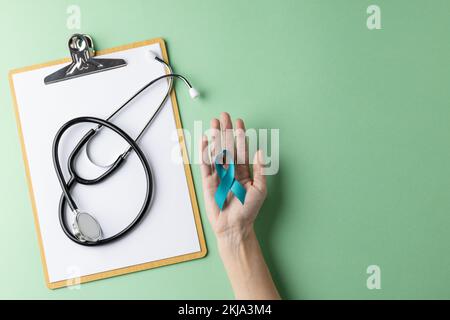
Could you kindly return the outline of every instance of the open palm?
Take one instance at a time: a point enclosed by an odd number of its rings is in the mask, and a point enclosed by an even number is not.
[[[200,147],[202,163],[201,167],[203,188],[206,208],[210,222],[216,235],[244,235],[253,225],[253,223],[266,197],[266,180],[263,171],[262,151],[259,151],[255,154],[253,162],[253,178],[251,177],[249,163],[248,150],[245,135],[245,126],[243,121],[238,118],[234,131],[230,116],[226,113],[222,113],[220,119],[211,119],[211,142],[209,143],[207,138],[203,137]],[[244,205],[230,192],[222,211],[219,208],[215,201],[215,194],[220,182],[218,175],[214,167],[214,160],[210,161],[208,148],[212,155],[217,155],[221,150],[226,149],[234,159],[231,160],[236,163],[235,168],[235,177],[242,185],[246,190],[246,195]],[[231,159],[225,159],[226,164]]]

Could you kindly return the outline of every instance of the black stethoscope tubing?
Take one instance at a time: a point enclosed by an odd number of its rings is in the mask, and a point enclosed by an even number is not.
[[[153,178],[150,166],[143,152],[134,140],[125,132],[113,123],[94,117],[79,117],[69,121],[61,127],[56,136],[53,145],[53,158],[54,164],[63,192],[60,199],[59,206],[59,218],[60,224],[65,234],[73,241],[79,244],[87,246],[94,246],[109,243],[123,236],[140,222],[149,208],[153,193]],[[95,242],[85,241],[80,241],[77,237],[72,234],[65,218],[66,208],[67,204],[72,211],[79,210],[71,194],[71,191],[76,183],[87,185],[91,185],[102,182],[109,177],[122,165],[125,158],[123,155],[118,158],[110,169],[99,177],[92,180],[81,179],[73,174],[73,170],[69,164],[68,168],[71,176],[68,182],[65,181],[59,159],[58,151],[61,138],[66,131],[73,126],[82,123],[94,123],[110,129],[119,135],[128,143],[130,147],[137,155],[144,169],[147,184],[145,198],[144,202],[138,214],[132,222],[120,232],[110,237],[99,240]],[[72,163],[87,142],[95,133],[92,128],[80,141],[71,153],[69,157],[69,163]]]
[[[94,117],[81,117],[75,118],[65,123],[59,130],[55,136],[53,144],[53,161],[56,173],[62,189],[62,193],[59,204],[59,220],[62,228],[67,237],[78,244],[86,246],[96,246],[109,243],[122,237],[138,224],[142,219],[150,206],[153,194],[153,177],[150,166],[144,154],[137,143],[143,134],[152,122],[161,109],[170,94],[172,86],[172,81],[170,81],[168,92],[158,108],[144,127],[136,139],[132,138],[119,127],[110,121],[119,112],[134,99],[149,87],[161,80],[167,78],[171,80],[178,78],[184,81],[189,88],[193,88],[187,79],[180,75],[171,72],[154,79],[143,87],[129,99],[112,113],[106,120]],[[78,238],[71,232],[66,220],[66,210],[67,204],[74,213],[79,209],[70,192],[76,184],[89,185],[93,185],[102,182],[112,175],[122,164],[132,150],[136,153],[144,169],[146,180],[146,192],[144,202],[139,212],[132,222],[120,232],[110,237],[94,241],[83,241]],[[102,127],[108,128],[123,138],[129,145],[128,149],[116,159],[114,163],[101,175],[93,179],[85,179],[78,174],[75,169],[75,162],[80,152]],[[80,123],[88,123],[97,124],[97,127],[88,131],[78,143],[70,154],[68,160],[68,169],[70,177],[68,181],[65,180],[61,167],[59,156],[59,145],[62,137],[68,129]],[[171,71],[170,66],[160,59],[156,58],[159,61],[165,64],[167,68]]]

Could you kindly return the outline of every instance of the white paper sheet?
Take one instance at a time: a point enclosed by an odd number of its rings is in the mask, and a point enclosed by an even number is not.
[[[88,115],[105,118],[149,81],[165,73],[162,65],[150,59],[147,53],[151,50],[161,56],[161,49],[159,43],[102,56],[102,58],[123,58],[129,63],[126,67],[44,86],[43,77],[61,68],[64,64],[16,74],[13,79],[40,227],[50,283],[79,276],[83,276],[200,251],[200,246],[184,168],[180,159],[174,161],[174,155],[180,155],[180,147],[175,137],[176,126],[170,99],[139,143],[153,170],[155,192],[150,210],[140,225],[120,240],[100,247],[85,247],[74,243],[65,236],[58,222],[58,207],[61,191],[52,163],[52,143],[56,132],[67,121],[75,117]],[[106,236],[114,234],[130,223],[142,204],[145,191],[145,175],[138,158],[133,153],[121,169],[111,178],[97,186],[77,186],[74,193],[78,206],[84,211],[90,212],[97,218]],[[153,113],[167,89],[167,82],[163,81],[141,95],[113,121],[134,138]],[[94,156],[99,160],[112,159],[125,149],[121,139],[106,132],[93,141]],[[69,131],[62,141],[61,156],[63,168],[67,168],[66,161],[68,154],[89,125],[81,125]],[[92,177],[100,171],[89,163],[83,153],[77,164],[77,169],[87,177]]]

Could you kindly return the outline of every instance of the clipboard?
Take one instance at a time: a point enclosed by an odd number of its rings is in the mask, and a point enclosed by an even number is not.
[[[193,228],[190,233],[194,232],[198,242],[198,246],[193,245],[185,253],[172,255],[159,259],[137,263],[128,263],[123,266],[106,269],[101,271],[87,274],[83,273],[79,275],[69,275],[64,279],[55,280],[50,273],[46,250],[50,248],[46,241],[48,237],[41,220],[49,219],[38,211],[45,197],[41,191],[37,197],[35,182],[32,176],[32,171],[37,169],[30,164],[30,154],[35,151],[30,150],[30,143],[26,139],[30,136],[30,132],[24,133],[24,122],[21,116],[21,96],[23,92],[17,92],[17,78],[28,73],[37,72],[46,68],[60,66],[67,63],[71,60],[68,58],[9,71],[9,80],[20,141],[31,203],[44,271],[46,284],[51,290],[80,283],[84,283],[130,273],[201,258],[207,254],[207,250],[195,190],[184,137],[177,99],[173,90],[169,100],[172,106],[171,110],[166,106],[167,112],[172,112],[175,127],[178,131],[177,140],[181,154],[182,163],[181,164],[184,174],[187,191],[191,213],[186,213],[183,219],[192,219]],[[104,56],[130,52],[135,49],[145,48],[149,46],[159,46],[162,59],[168,63],[168,55],[164,40],[160,38],[138,42],[97,52],[97,56]],[[109,73],[114,71],[103,72],[101,77],[107,77]],[[143,228],[146,226],[139,226],[138,230]],[[84,81],[79,79],[69,81]],[[53,175],[50,179],[57,179]],[[54,203],[55,209],[58,203]],[[56,214],[53,219],[57,220]],[[198,248],[193,251],[193,247]],[[177,251],[172,248],[172,252]],[[37,202],[38,196],[40,203]]]

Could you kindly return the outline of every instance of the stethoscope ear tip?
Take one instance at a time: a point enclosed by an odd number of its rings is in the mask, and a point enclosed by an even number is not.
[[[195,88],[191,87],[189,90],[189,94],[192,99],[195,99],[199,97],[200,95],[200,94]]]
[[[153,52],[152,51],[148,51],[149,57],[151,61],[152,59],[152,61],[156,59],[157,58],[159,57]]]

